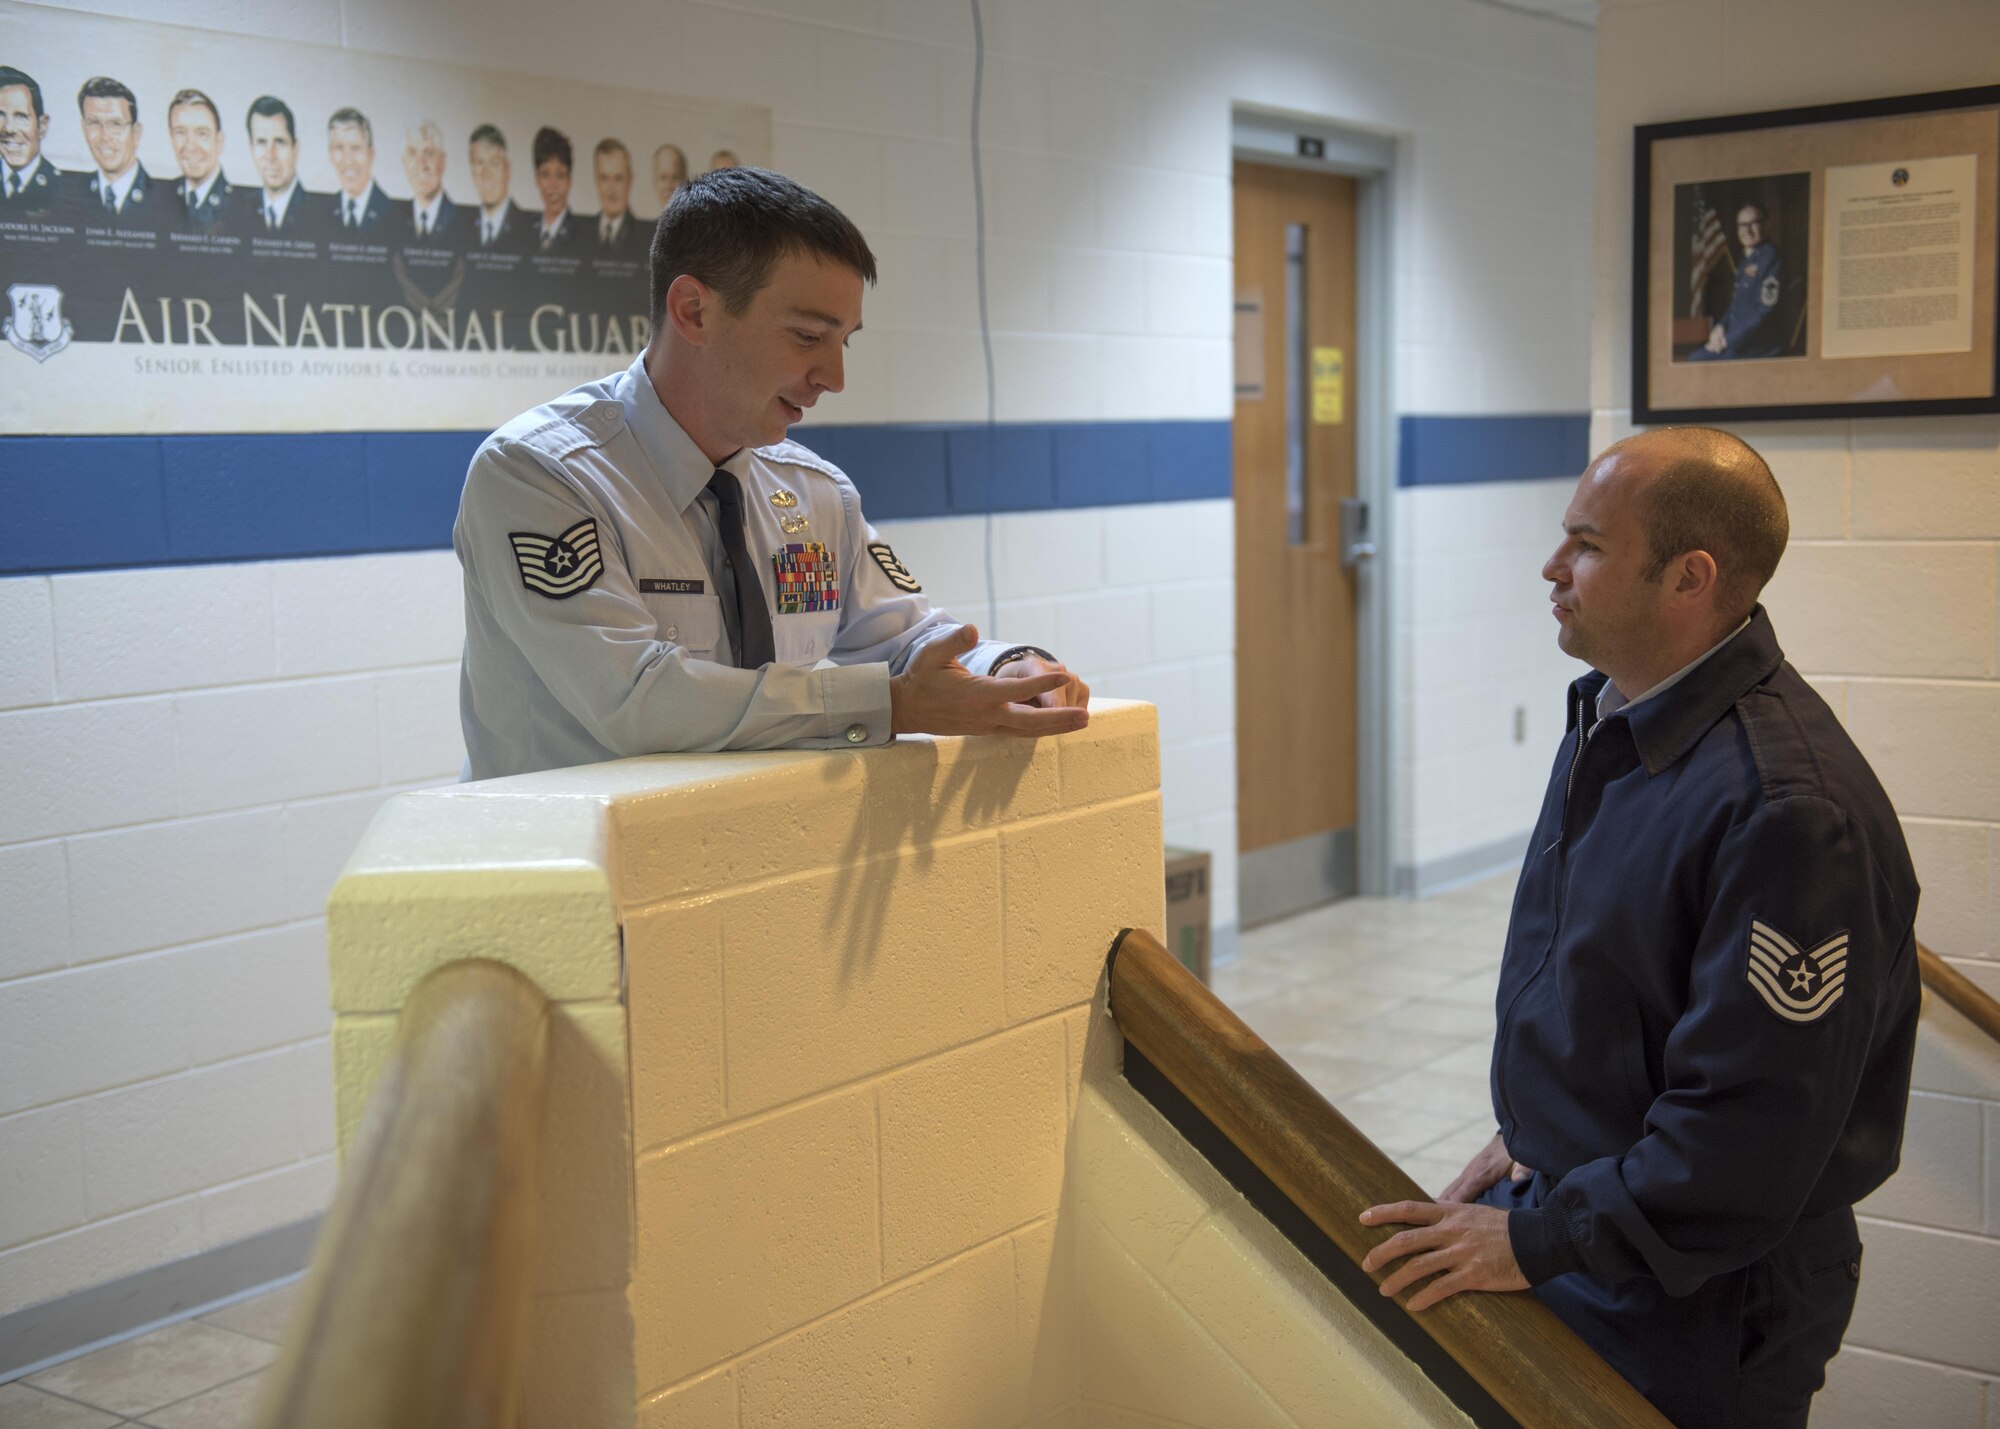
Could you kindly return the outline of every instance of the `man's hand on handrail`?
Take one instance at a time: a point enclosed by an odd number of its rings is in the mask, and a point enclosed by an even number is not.
[[[1436,1203],[1402,1202],[1371,1207],[1359,1216],[1364,1225],[1410,1224],[1420,1229],[1400,1232],[1374,1247],[1363,1261],[1363,1269],[1372,1273],[1398,1259],[1412,1257],[1380,1284],[1382,1293],[1390,1296],[1428,1276],[1437,1276],[1408,1302],[1411,1311],[1423,1310],[1462,1290],[1521,1290],[1529,1288],[1515,1261],[1507,1231],[1507,1211],[1471,1204],[1505,1177],[1519,1182],[1535,1174],[1512,1158],[1498,1132],[1439,1195]]]
[[[1411,1297],[1406,1307],[1413,1312],[1422,1311],[1464,1290],[1519,1291],[1530,1289],[1516,1262],[1508,1232],[1508,1211],[1489,1206],[1406,1201],[1368,1208],[1359,1215],[1363,1225],[1407,1224],[1416,1228],[1399,1232],[1371,1249],[1361,1267],[1371,1274],[1397,1260],[1405,1262],[1379,1284],[1382,1295],[1391,1296],[1427,1277],[1434,1277]]]

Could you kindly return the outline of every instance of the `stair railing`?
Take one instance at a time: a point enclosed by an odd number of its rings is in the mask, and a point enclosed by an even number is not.
[[[1431,1198],[1151,936],[1140,930],[1126,930],[1111,951],[1107,972],[1110,1010],[1126,1040],[1357,1266],[1372,1247],[1395,1230],[1361,1226],[1358,1213],[1371,1205]],[[1462,1293],[1410,1317],[1515,1422],[1541,1429],[1665,1429],[1666,1419],[1532,1294]],[[1414,1288],[1396,1298],[1404,1305]]]
[[[394,1046],[372,1094],[256,1421],[260,1429],[469,1429],[513,1424],[532,1281],[537,1157],[547,1064],[549,1004],[529,978],[495,961],[465,960],[440,968],[419,984],[403,1009]]]

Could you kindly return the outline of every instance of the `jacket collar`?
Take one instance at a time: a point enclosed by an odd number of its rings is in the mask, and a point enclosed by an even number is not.
[[[1671,688],[1634,706],[1612,712],[1605,720],[1624,719],[1647,774],[1656,775],[1679,760],[1754,687],[1768,679],[1784,660],[1767,612],[1759,604],[1747,626]],[[1597,697],[1608,677],[1595,670],[1572,683],[1569,724],[1590,723],[1594,717]]]

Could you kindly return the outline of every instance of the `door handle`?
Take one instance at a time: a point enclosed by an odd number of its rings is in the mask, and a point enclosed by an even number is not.
[[[1364,499],[1348,498],[1339,502],[1339,546],[1341,566],[1345,569],[1353,569],[1377,556],[1377,547],[1370,534],[1369,525],[1369,505]]]

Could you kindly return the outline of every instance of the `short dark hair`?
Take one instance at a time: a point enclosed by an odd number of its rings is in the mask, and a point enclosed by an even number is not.
[[[781,255],[802,254],[830,260],[851,268],[870,284],[876,280],[876,261],[859,229],[832,204],[793,180],[762,168],[738,167],[712,171],[689,180],[678,189],[657,222],[650,252],[651,296],[650,316],[655,330],[661,327],[668,289],[678,276],[689,274],[720,295],[728,312],[741,314],[764,285]]]
[[[372,125],[364,113],[357,108],[349,106],[338,109],[330,116],[328,123],[329,133],[334,127],[346,125],[360,128],[370,148],[373,147]]]
[[[566,170],[574,170],[573,148],[569,139],[557,129],[545,126],[537,131],[532,144],[533,165],[537,169],[551,159],[559,159]]]
[[[629,168],[631,164],[630,154],[626,145],[620,140],[614,137],[607,137],[600,140],[596,145],[593,152],[595,157],[615,153],[625,156]]]
[[[1789,537],[1788,515],[1782,492],[1764,459],[1741,438],[1715,428],[1671,428],[1664,434],[1679,437],[1680,454],[1670,459],[1640,489],[1638,516],[1647,540],[1649,558],[1643,574],[1647,581],[1659,581],[1671,560],[1693,550],[1707,551],[1718,567],[1718,609],[1734,623],[1749,615],[1780,561]]]
[[[180,107],[191,105],[198,105],[207,109],[210,113],[215,124],[219,129],[222,123],[218,109],[213,100],[202,91],[192,88],[184,88],[175,94],[169,104],[167,112],[170,123],[173,113]]]
[[[469,145],[473,144],[486,143],[506,152],[507,142],[503,133],[496,125],[489,123],[482,123],[472,131],[469,140]]]
[[[28,90],[34,115],[38,118],[44,117],[45,111],[41,88],[37,81],[23,71],[11,66],[0,65],[0,88],[22,86]]]
[[[296,144],[297,134],[294,113],[285,102],[272,95],[264,95],[252,102],[246,115],[246,130],[254,117],[281,117],[285,123],[288,137]]]
[[[87,80],[78,92],[78,103],[80,113],[84,100],[92,98],[111,98],[123,100],[128,105],[129,121],[135,124],[139,121],[139,111],[135,95],[129,87],[114,78],[103,76],[96,76]]]

